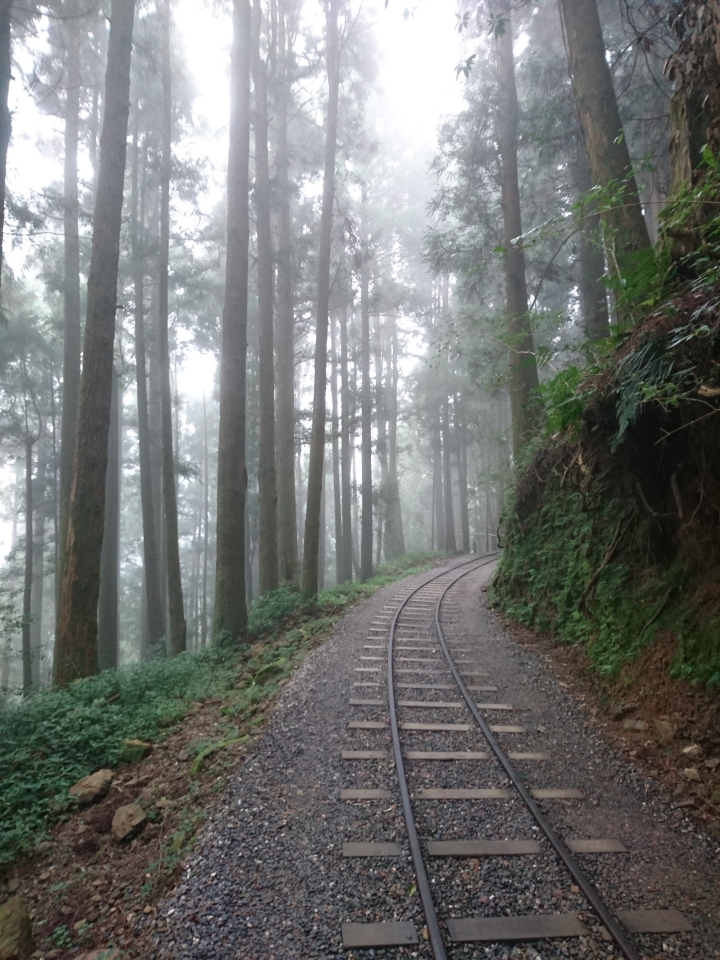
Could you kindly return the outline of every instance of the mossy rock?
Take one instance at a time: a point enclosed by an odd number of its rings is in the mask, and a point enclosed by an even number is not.
[[[263,685],[286,673],[291,665],[287,659],[281,658],[268,664],[257,671],[255,675],[255,683],[259,685]]]

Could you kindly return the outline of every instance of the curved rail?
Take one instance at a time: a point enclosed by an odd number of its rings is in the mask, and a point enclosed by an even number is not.
[[[437,601],[435,619],[437,634],[451,672],[474,718],[497,758],[520,795],[526,806],[586,898],[627,960],[640,960],[640,956],[628,939],[625,933],[601,899],[590,880],[575,862],[569,851],[557,835],[521,780],[496,740],[469,693],[450,655],[440,623],[440,612],[442,601],[449,590],[461,579],[474,571],[468,570],[456,577],[445,589]],[[445,956],[444,952],[439,956]]]
[[[445,570],[426,581],[414,590],[405,598],[396,611],[389,629],[388,644],[388,692],[390,721],[396,770],[398,778],[403,810],[418,888],[425,916],[429,940],[435,960],[448,960],[434,904],[414,819],[401,749],[394,694],[393,673],[393,643],[397,620],[410,599],[433,582],[452,573],[455,569],[473,564],[478,564],[472,569],[477,569],[492,562],[496,557],[494,553],[491,557],[475,558],[457,565],[450,570]],[[468,570],[458,576],[453,583],[472,571]],[[446,588],[438,602],[438,609],[442,598],[448,590]]]

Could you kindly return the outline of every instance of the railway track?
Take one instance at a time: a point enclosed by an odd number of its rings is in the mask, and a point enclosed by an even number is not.
[[[411,947],[427,939],[435,960],[480,954],[459,953],[460,946],[567,941],[599,932],[625,960],[640,960],[638,934],[684,932],[691,927],[677,910],[638,910],[613,913],[579,864],[578,854],[614,855],[625,852],[622,844],[612,838],[592,837],[565,841],[553,823],[552,802],[583,803],[582,791],[560,785],[531,786],[544,780],[539,772],[546,754],[510,749],[521,745],[525,728],[512,720],[513,705],[497,702],[498,689],[485,674],[460,630],[455,630],[453,593],[465,578],[493,562],[494,556],[465,560],[399,595],[370,630],[350,705],[360,715],[349,723],[350,731],[389,733],[409,848],[424,918],[424,929],[412,920],[342,924],[344,949]],[[471,863],[499,857],[504,861],[529,856],[540,870],[569,875],[579,908],[556,913],[529,909],[523,891],[517,890],[518,912],[493,912],[491,893],[483,916],[455,916],[432,874],[436,858],[466,859]],[[343,856],[385,859],[401,855],[398,843],[352,843],[344,843]],[[469,835],[464,839],[443,839],[444,809],[456,802],[465,805]],[[390,789],[371,787],[342,790],[340,798],[365,804],[391,797]],[[386,757],[386,750],[345,750],[342,758],[351,763],[371,763]],[[493,808],[504,801],[510,813],[499,819],[500,836],[487,836],[497,818]],[[433,786],[448,781],[445,772],[451,767],[461,771],[462,787]],[[387,700],[380,698],[382,663],[386,666]]]

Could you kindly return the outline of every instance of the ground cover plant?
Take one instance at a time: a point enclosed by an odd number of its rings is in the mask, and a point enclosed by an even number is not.
[[[365,583],[344,584],[322,592],[311,602],[303,602],[298,591],[283,587],[259,599],[251,610],[248,635],[242,645],[221,639],[205,651],[183,654],[171,659],[155,659],[76,682],[61,690],[43,691],[4,706],[0,713],[0,766],[5,773],[0,781],[0,870],[6,870],[19,856],[43,841],[50,825],[71,809],[67,789],[80,778],[104,767],[116,768],[122,762],[127,738],[155,743],[167,737],[194,705],[210,698],[223,698],[225,723],[218,738],[193,745],[193,760],[198,770],[207,755],[243,735],[283,679],[352,604],[398,578],[423,570],[439,555],[435,553],[410,554],[378,567],[375,577]]]

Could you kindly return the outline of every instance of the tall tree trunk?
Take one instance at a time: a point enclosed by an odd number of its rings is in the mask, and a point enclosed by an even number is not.
[[[228,167],[228,214],[225,299],[223,312],[220,375],[220,419],[218,445],[216,584],[215,588],[214,635],[224,632],[235,638],[245,633],[247,623],[245,568],[245,506],[247,479],[245,456],[245,417],[248,281],[249,213],[248,203],[250,116],[251,9],[248,0],[234,0],[231,81],[230,141]]]
[[[158,546],[152,480],[151,448],[148,395],[144,308],[144,236],[145,182],[139,183],[140,158],[138,124],[138,109],[136,105],[134,132],[131,211],[131,245],[134,288],[134,317],[140,482],[143,540],[143,564],[145,603],[145,614],[142,634],[143,640],[141,654],[144,659],[157,647],[164,635],[164,618],[161,597]],[[146,147],[143,151],[143,161],[146,160]],[[147,165],[143,162],[143,171]]]
[[[162,37],[162,76],[163,98],[162,160],[160,173],[161,199],[159,275],[159,351],[161,382],[162,446],[162,484],[165,526],[165,543],[170,630],[168,653],[174,656],[186,650],[186,623],[184,609],[179,548],[177,496],[175,476],[175,459],[173,449],[173,420],[168,333],[169,317],[169,251],[170,229],[170,187],[172,168],[172,104],[170,0],[161,0]]]
[[[42,637],[42,621],[44,586],[45,527],[47,516],[46,484],[47,476],[47,450],[45,442],[39,442],[38,448],[35,487],[33,495],[33,501],[35,509],[34,532],[33,582],[32,586],[30,639],[32,664],[32,686],[37,689],[41,681]]]
[[[135,0],[112,0],[105,91],[105,107],[87,298],[88,302],[79,406],[77,442],[66,547],[63,570],[59,621],[54,662],[54,681],[59,686],[97,672],[97,613],[110,413],[119,249],[129,107],[130,67]]]
[[[615,274],[622,275],[627,256],[650,246],[650,240],[643,214],[608,63],[596,0],[559,0],[568,55],[569,72],[593,184],[605,188],[612,186],[613,194],[622,183],[622,201],[602,211],[606,248],[610,269]]]
[[[262,17],[260,0],[253,0],[254,31],[253,52],[255,155],[255,188],[258,250],[257,265],[259,363],[258,474],[259,556],[259,595],[278,588],[277,489],[275,454],[275,416],[273,302],[273,261],[268,136],[268,111],[267,68],[260,52]]]
[[[539,385],[531,325],[529,319],[524,250],[521,244],[512,242],[522,235],[521,209],[518,177],[517,148],[518,107],[513,50],[513,33],[509,0],[502,0],[501,6],[504,29],[496,43],[499,109],[498,114],[498,137],[501,156],[502,202],[504,230],[507,328],[510,358],[510,390],[512,399],[514,444],[517,452],[528,441],[537,418],[532,408],[531,393]]]
[[[373,556],[372,479],[372,440],[371,436],[372,424],[372,404],[370,374],[370,328],[369,305],[369,252],[364,227],[361,251],[361,432],[361,498],[362,520],[361,525],[360,576],[361,582],[367,581],[372,575]],[[367,199],[365,186],[363,184],[363,207],[365,207]]]
[[[388,426],[388,477],[386,507],[385,559],[393,559],[405,554],[405,546],[398,476],[397,453],[397,399],[399,375],[398,364],[398,342],[396,325],[393,321],[391,341],[392,361],[388,368],[387,410]]]
[[[338,371],[335,320],[330,321],[331,347],[331,383],[332,417],[331,427],[332,431],[332,461],[334,505],[335,550],[336,583],[344,583],[342,511],[340,473],[339,434],[338,399],[337,381]]]
[[[11,21],[11,11],[14,0],[0,0],[0,279],[2,263],[6,183],[7,155],[12,127],[12,121],[9,105],[9,92],[12,64]]]
[[[324,462],[325,434],[325,399],[327,376],[327,348],[332,228],[335,187],[335,167],[337,132],[339,77],[338,0],[329,0],[327,8],[326,31],[328,90],[325,159],[319,251],[319,265],[315,354],[314,359],[314,394],[303,556],[302,595],[309,599],[318,591],[318,559],[320,528],[320,507]]]
[[[350,432],[350,410],[348,354],[347,308],[344,304],[340,312],[340,363],[341,385],[341,473],[342,515],[342,582],[353,581],[353,547],[351,469],[353,455]]]
[[[443,463],[441,434],[439,421],[435,421],[433,428],[432,442],[433,456],[433,498],[435,541],[434,547],[441,551],[445,551],[447,546],[444,502],[443,493]]]
[[[59,617],[61,578],[68,525],[76,441],[81,365],[81,327],[78,162],[80,91],[81,80],[79,70],[80,44],[77,24],[63,25],[62,34],[67,54],[66,92],[64,138],[64,189],[63,208],[64,232],[64,277],[63,281],[64,311],[62,393],[62,404],[60,438],[60,503],[56,575],[56,612]]]
[[[380,468],[380,479],[377,500],[377,533],[378,541],[376,549],[376,563],[380,563],[382,544],[383,517],[387,515],[388,505],[389,472],[388,465],[387,412],[386,399],[383,384],[383,335],[380,319],[376,317],[375,328],[375,378],[376,400],[377,448],[377,458]]]
[[[583,141],[579,136],[576,143],[578,192],[581,200],[585,200],[580,236],[580,287],[581,301],[586,338],[592,341],[603,339],[609,336],[609,319],[607,303],[607,294],[602,278],[605,272],[605,262],[602,241],[600,216],[595,207],[586,199],[593,186]]]
[[[99,671],[117,668],[119,661],[119,607],[118,603],[120,536],[121,442],[121,396],[116,369],[113,364],[112,375],[112,391],[105,498],[105,514],[100,567],[100,586],[98,608],[98,667]]]
[[[451,446],[451,436],[449,402],[446,396],[443,403],[442,437],[443,457],[443,481],[445,525],[445,548],[448,553],[455,553],[457,549],[455,530],[452,487]]]
[[[458,480],[459,502],[462,549],[464,553],[470,553],[470,535],[468,501],[467,470],[467,430],[464,422],[460,420],[456,424],[456,436],[458,448]],[[456,399],[456,411],[457,409],[457,397]]]
[[[31,612],[34,544],[33,527],[33,449],[36,438],[26,433],[25,442],[25,539],[22,638],[23,690],[24,695],[28,695],[32,688],[33,677],[32,660],[31,627]]]
[[[320,518],[320,531],[318,557],[318,589],[322,591],[325,587],[326,554],[327,534],[326,511],[326,498],[327,476],[325,468],[323,471],[323,484],[321,497]]]
[[[296,582],[298,573],[298,524],[295,487],[294,440],[295,415],[294,402],[294,319],[288,137],[288,118],[292,79],[291,66],[292,49],[287,26],[287,11],[285,2],[281,2],[278,11],[278,35],[282,72],[277,108],[276,135],[276,175],[278,192],[277,211],[277,398],[276,451],[278,514],[278,556],[280,581]]]
[[[207,607],[208,565],[209,541],[209,464],[207,418],[205,393],[203,391],[203,429],[204,451],[204,493],[203,516],[203,563],[202,586],[202,619],[201,645],[204,650],[207,644],[207,628],[208,624]]]

